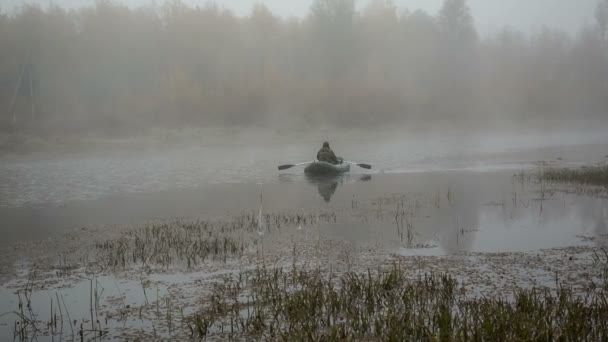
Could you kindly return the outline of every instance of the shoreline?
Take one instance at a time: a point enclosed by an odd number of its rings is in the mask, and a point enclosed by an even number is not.
[[[11,307],[16,306],[17,293],[31,297],[31,310],[37,314],[37,327],[39,336],[70,336],[69,329],[60,333],[44,322],[51,320],[49,304],[44,298],[57,296],[64,297],[72,319],[86,326],[91,324],[88,315],[90,291],[88,279],[92,279],[100,305],[94,314],[99,317],[94,329],[99,329],[110,338],[191,338],[187,325],[200,315],[205,316],[214,300],[213,293],[220,284],[256,276],[263,272],[290,272],[295,267],[301,272],[320,275],[323,279],[347,277],[351,274],[365,277],[369,274],[379,275],[397,267],[407,281],[414,283],[422,278],[447,275],[458,282],[458,291],[471,300],[481,299],[513,301],[516,294],[524,290],[537,291],[541,293],[559,293],[560,289],[567,289],[575,295],[588,295],[589,291],[601,296],[603,283],[600,267],[608,266],[608,256],[604,257],[608,247],[608,235],[594,240],[594,245],[554,248],[528,252],[508,253],[461,253],[445,256],[400,256],[382,249],[350,246],[346,243],[339,243],[316,239],[313,226],[307,226],[302,229],[283,227],[283,235],[297,237],[292,246],[289,242],[281,247],[265,241],[265,251],[261,245],[248,247],[242,256],[225,260],[208,260],[191,267],[173,262],[170,267],[159,265],[131,265],[126,268],[98,267],[94,253],[103,253],[99,248],[100,241],[79,245],[76,241],[95,232],[89,231],[76,232],[65,237],[72,242],[72,246],[63,245],[63,250],[47,246],[59,254],[54,259],[44,254],[17,269],[13,277],[0,285],[0,301]],[[120,241],[124,233],[113,232],[107,235],[108,241]],[[223,336],[218,330],[209,330],[211,338]],[[245,333],[236,338],[245,339],[252,336]],[[216,319],[213,325],[221,324]]]
[[[531,140],[525,147],[529,149],[538,148],[583,145],[608,144],[603,128],[593,127],[577,131],[570,128],[551,130],[545,128],[539,129],[516,129],[480,130],[476,133],[454,130],[448,133],[440,131],[431,126],[420,129],[399,125],[398,126],[378,127],[374,131],[379,133],[370,133],[369,129],[357,128],[338,129],[327,126],[301,128],[275,127],[230,127],[220,126],[203,128],[152,129],[147,132],[129,136],[112,136],[100,134],[72,134],[42,137],[34,134],[0,134],[0,158],[10,159],[31,158],[53,158],[67,155],[84,156],[91,154],[169,150],[181,147],[196,146],[266,144],[279,144],[287,142],[313,143],[319,146],[321,141],[327,140],[341,142],[356,141],[362,143],[366,141],[407,141],[414,139],[433,141],[477,141],[481,144]],[[226,141],[227,135],[233,139]]]

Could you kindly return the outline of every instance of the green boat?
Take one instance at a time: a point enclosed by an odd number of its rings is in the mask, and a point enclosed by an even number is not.
[[[339,175],[348,172],[350,169],[350,163],[344,163],[340,158],[340,164],[333,164],[328,162],[320,161],[316,161],[312,163],[305,167],[304,171],[307,175],[320,176]]]
[[[307,165],[304,170],[308,176],[320,176],[320,177],[340,175],[349,171],[350,171],[350,164],[356,165],[362,168],[367,169],[371,169],[372,167],[370,164],[358,163],[347,161],[343,161],[343,158],[338,158],[339,164],[334,164],[322,161],[318,161],[306,162],[295,164],[287,164],[278,166],[278,171],[289,169],[296,166],[300,166]]]

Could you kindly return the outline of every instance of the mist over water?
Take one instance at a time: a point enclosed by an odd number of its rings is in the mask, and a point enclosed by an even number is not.
[[[0,340],[157,339],[252,339],[297,336],[301,326],[317,326],[301,339],[435,339],[489,334],[484,340],[532,339],[532,335],[606,340],[605,321],[586,318],[605,316],[608,269],[608,0],[296,0],[292,1],[104,0],[86,1],[0,0]],[[316,153],[326,140],[334,152]],[[478,332],[467,333],[472,321]],[[323,154],[340,165],[324,162]]]
[[[73,201],[97,199],[116,194],[151,192],[175,189],[194,188],[210,184],[261,184],[277,182],[278,176],[296,176],[296,180],[303,181],[302,166],[278,173],[276,169],[279,164],[303,162],[313,160],[323,138],[305,140],[282,138],[269,141],[250,136],[246,142],[205,145],[190,141],[184,145],[144,150],[123,148],[119,149],[45,157],[4,158],[0,166],[0,207],[13,207],[51,203],[60,204]],[[583,135],[562,133],[553,135],[492,135],[485,138],[443,135],[434,137],[415,135],[393,136],[382,134],[346,136],[331,142],[332,146],[339,155],[350,161],[371,163],[374,168],[369,171],[354,166],[350,171],[355,174],[404,173],[416,173],[434,171],[465,170],[478,171],[507,170],[517,171],[534,168],[541,161],[553,161],[565,166],[572,166],[606,162],[608,138],[602,134]]]

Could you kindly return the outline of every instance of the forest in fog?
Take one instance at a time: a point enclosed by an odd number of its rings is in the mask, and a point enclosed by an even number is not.
[[[242,127],[355,127],[453,125],[477,127],[518,124],[533,127],[568,125],[581,122],[601,123],[608,122],[608,0],[600,0],[593,20],[576,34],[568,34],[555,27],[528,33],[518,32],[507,27],[495,34],[480,36],[465,0],[446,0],[436,17],[423,12],[400,9],[391,0],[377,0],[359,10],[353,0],[315,0],[304,18],[285,18],[275,15],[262,5],[256,5],[248,16],[238,16],[214,3],[195,7],[173,0],[154,6],[131,8],[116,1],[99,0],[93,7],[68,10],[55,6],[25,6],[14,12],[0,14],[0,132],[43,132],[49,134],[98,133],[121,135],[157,127],[170,128],[227,126]]]

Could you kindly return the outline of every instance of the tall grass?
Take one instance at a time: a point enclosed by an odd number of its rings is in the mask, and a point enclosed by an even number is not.
[[[587,166],[573,169],[569,168],[552,168],[544,169],[539,172],[539,179],[552,182],[563,182],[593,185],[608,186],[608,165],[598,165],[596,166]]]
[[[378,339],[396,341],[414,340],[431,341],[445,341],[588,340],[606,340],[608,336],[608,298],[605,291],[590,291],[584,296],[577,296],[568,288],[559,288],[555,291],[531,289],[521,289],[514,293],[492,298],[476,298],[465,292],[456,280],[448,275],[425,275],[413,280],[407,278],[404,270],[397,264],[385,271],[369,271],[365,273],[348,273],[341,276],[293,268],[292,270],[260,268],[248,275],[226,280],[215,286],[209,306],[202,312],[193,316],[188,323],[192,334],[200,336],[213,335],[228,338],[251,337],[276,340],[313,340],[317,341]]]
[[[125,268],[132,264],[155,265],[166,267],[173,264],[183,263],[189,268],[210,260],[226,262],[231,257],[242,257],[249,246],[256,243],[259,232],[259,219],[263,222],[264,229],[268,231],[279,230],[289,227],[316,224],[320,222],[336,222],[336,214],[331,212],[322,212],[314,214],[294,214],[268,213],[260,216],[252,214],[244,214],[229,220],[211,221],[195,221],[179,220],[169,223],[147,225],[136,229],[131,230],[119,238],[96,243],[97,257],[97,263],[103,268]]]

